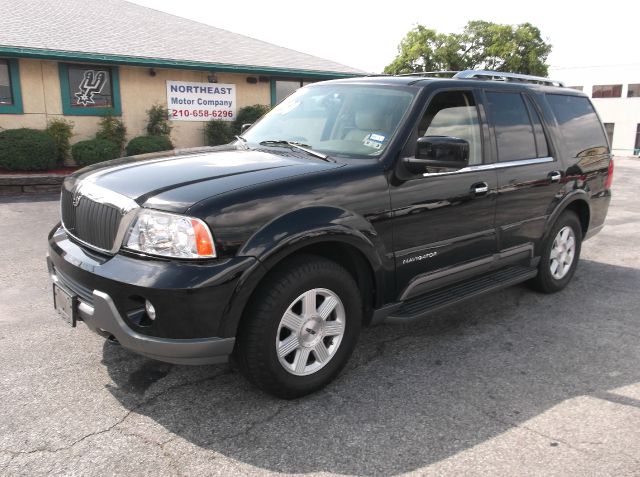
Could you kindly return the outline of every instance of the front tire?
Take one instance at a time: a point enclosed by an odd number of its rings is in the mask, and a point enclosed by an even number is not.
[[[536,290],[545,293],[555,293],[565,288],[574,275],[580,255],[582,238],[582,227],[577,215],[571,211],[565,211],[560,216],[552,228],[543,246],[542,256],[538,268],[538,275],[529,282],[530,286]]]
[[[291,399],[311,393],[323,387],[334,379],[347,362],[356,344],[362,320],[362,299],[357,285],[353,278],[343,267],[332,261],[314,255],[301,255],[289,259],[277,268],[263,283],[265,287],[254,294],[246,310],[239,332],[235,355],[241,370],[248,379],[266,392],[282,398]]]

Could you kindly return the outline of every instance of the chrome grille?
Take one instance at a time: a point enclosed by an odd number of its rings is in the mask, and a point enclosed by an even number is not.
[[[71,235],[91,246],[108,251],[112,249],[122,217],[121,211],[113,206],[97,202],[83,195],[79,195],[79,200],[75,206],[73,192],[63,188],[61,199],[61,216],[64,227]]]

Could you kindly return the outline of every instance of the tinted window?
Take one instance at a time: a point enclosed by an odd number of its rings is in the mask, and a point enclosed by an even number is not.
[[[516,160],[528,159],[537,157],[536,146],[533,129],[528,112],[522,97],[519,93],[505,93],[487,92],[487,98],[495,133],[498,150],[498,160],[502,162]]]
[[[640,84],[629,84],[628,87],[628,91],[627,96],[630,97],[640,97]]]
[[[526,96],[526,101],[534,128],[537,153],[537,157],[549,157],[549,151],[548,144],[540,116],[530,97]]]
[[[567,152],[571,157],[575,157],[581,152],[594,147],[606,147],[606,139],[600,122],[588,98],[584,97],[552,94],[548,94],[546,97],[557,120],[563,136]]]
[[[79,65],[68,65],[68,72],[69,90],[72,108],[98,107],[111,108],[113,104],[111,73],[111,69],[107,67]]]
[[[418,132],[420,136],[450,136],[465,139],[469,144],[469,164],[482,164],[482,148],[477,109],[471,93],[457,91],[440,93],[433,98],[426,111],[419,125]]]
[[[621,97],[622,89],[622,85],[620,84],[618,85],[594,85],[592,89],[592,98],[612,98]]]
[[[5,105],[9,105],[13,104],[13,100],[12,95],[8,61],[4,60],[0,60],[0,104]]]

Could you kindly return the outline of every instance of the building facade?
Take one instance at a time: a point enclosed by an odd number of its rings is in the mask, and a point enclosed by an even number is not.
[[[613,152],[618,155],[640,155],[640,64],[631,65],[555,68],[550,68],[550,77],[563,81],[569,87],[580,90],[589,95],[605,126]]]
[[[82,9],[76,0],[38,0],[23,2],[0,0],[0,10],[13,12],[0,31],[0,130],[24,127],[44,129],[52,118],[63,118],[74,123],[72,143],[94,137],[101,117],[111,115],[121,118],[127,128],[127,139],[145,134],[148,108],[157,104],[168,107],[172,128],[171,138],[176,148],[205,145],[204,126],[209,119],[232,120],[242,107],[255,104],[273,105],[306,83],[361,74],[358,70],[326,60],[119,0],[86,0]],[[86,15],[87,11],[100,11],[101,15]],[[74,24],[82,27],[69,29]]]

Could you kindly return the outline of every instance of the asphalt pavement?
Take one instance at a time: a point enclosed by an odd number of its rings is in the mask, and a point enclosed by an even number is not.
[[[556,295],[541,295],[521,286],[472,300],[413,325],[384,325],[364,330],[351,361],[338,379],[323,391],[296,401],[281,401],[256,390],[228,365],[196,367],[175,366],[146,359],[104,341],[81,324],[73,330],[53,312],[51,287],[45,265],[46,235],[58,219],[57,196],[0,198],[0,475],[266,475],[279,473],[381,475],[412,473],[417,475],[582,476],[640,476],[640,159],[617,159],[614,182],[614,196],[604,231],[584,244],[578,271],[569,287]]]

